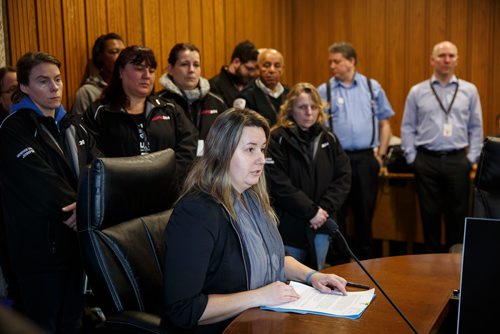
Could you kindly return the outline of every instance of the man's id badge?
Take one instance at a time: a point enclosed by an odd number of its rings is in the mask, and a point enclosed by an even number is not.
[[[451,137],[452,135],[452,124],[450,123],[445,123],[443,127],[443,136],[446,137]]]

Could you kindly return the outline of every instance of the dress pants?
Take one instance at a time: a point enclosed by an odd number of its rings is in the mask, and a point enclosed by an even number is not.
[[[352,172],[350,193],[341,210],[341,217],[340,222],[342,231],[345,235],[345,219],[351,206],[354,223],[354,245],[353,250],[356,256],[361,259],[373,258],[372,241],[372,222],[378,191],[378,175],[381,167],[375,157],[372,149],[367,149],[358,151],[345,151],[350,158],[351,170]]]
[[[83,281],[84,275],[82,270],[74,270],[72,271],[64,271],[22,274],[17,275],[25,315],[49,333],[78,333],[83,312],[84,299],[83,288]]]
[[[425,243],[428,252],[437,252],[446,251],[454,244],[461,243],[463,239],[464,219],[468,213],[471,165],[466,156],[465,150],[460,150],[448,152],[434,152],[419,148],[414,162],[416,187],[419,200]],[[441,218],[444,214],[446,235],[446,249],[441,248]]]

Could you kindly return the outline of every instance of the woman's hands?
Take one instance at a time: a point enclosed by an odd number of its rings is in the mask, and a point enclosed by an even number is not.
[[[71,216],[64,221],[62,222],[74,231],[77,231],[76,209],[76,202],[74,202],[69,205],[62,208],[62,211],[65,212],[71,212]]]
[[[265,305],[272,306],[294,301],[301,298],[289,284],[278,281],[272,283],[257,289],[229,294],[214,294],[208,295],[208,302],[204,312],[199,320],[199,324],[209,324],[214,323],[231,318],[250,308],[257,307]]]
[[[316,272],[311,276],[310,281],[312,286],[318,290],[323,293],[330,293],[334,290],[338,290],[340,292],[344,295],[347,295],[346,287],[347,281],[343,278],[334,274],[325,274],[320,272]]]
[[[260,305],[267,305],[272,306],[294,301],[300,298],[300,295],[289,285],[279,281],[277,281],[260,288],[255,291],[261,294],[261,301]]]
[[[310,221],[311,226],[313,229],[317,229],[321,227],[328,218],[329,216],[328,212],[321,208],[319,208],[316,214]]]

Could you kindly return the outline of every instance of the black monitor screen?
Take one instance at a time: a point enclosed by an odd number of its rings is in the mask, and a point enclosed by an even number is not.
[[[486,333],[498,331],[498,320],[500,316],[500,220],[492,219],[466,218],[463,248],[458,323],[457,333],[465,334],[470,333]]]

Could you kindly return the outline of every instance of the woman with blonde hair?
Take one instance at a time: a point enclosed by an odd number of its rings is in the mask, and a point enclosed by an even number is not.
[[[263,117],[254,111],[246,109],[230,109],[220,115],[213,124],[206,138],[204,155],[197,160],[186,180],[183,192],[175,207],[165,232],[164,298],[166,310],[163,318],[164,322],[180,327],[193,329],[195,333],[220,333],[235,316],[247,309],[263,305],[275,305],[295,300],[300,297],[286,281],[293,280],[307,282],[326,294],[335,289],[345,294],[346,280],[333,274],[318,273],[285,254],[282,241],[277,228],[277,220],[268,198],[264,174],[265,154],[269,133],[268,123]]]
[[[335,135],[324,127],[327,117],[323,111],[326,106],[315,87],[308,83],[299,83],[292,88],[280,110],[276,124],[273,128],[269,148],[269,153],[272,160],[266,171],[270,184],[271,197],[280,222],[279,230],[284,242],[286,251],[299,261],[320,269],[324,267],[330,243],[328,232],[323,226],[328,218],[335,219],[350,190],[351,173],[348,158]]]

